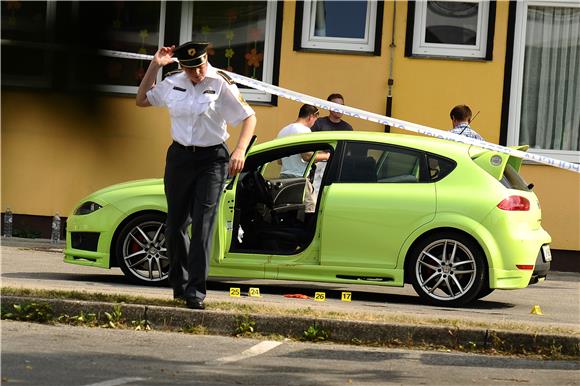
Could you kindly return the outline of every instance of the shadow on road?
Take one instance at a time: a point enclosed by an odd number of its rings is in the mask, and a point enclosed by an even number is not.
[[[207,282],[207,289],[228,293],[232,286],[240,286],[242,296],[247,296],[249,288],[259,286],[261,294],[270,295],[302,294],[313,298],[315,292],[322,291],[326,293],[326,298],[340,300],[345,287],[340,285],[313,283],[306,285],[302,282],[295,284],[290,283],[278,284],[267,284],[259,283],[254,280],[242,280],[217,281],[213,280]],[[52,272],[16,272],[2,274],[2,277],[9,278],[64,281],[128,285],[127,280],[124,275],[118,274],[84,274]],[[383,292],[359,291],[352,290],[353,286],[348,289],[353,295],[353,301],[374,303],[367,306],[374,307],[381,307],[385,304],[397,304],[422,305],[423,303],[417,295],[387,294]],[[459,309],[499,310],[513,308],[514,304],[482,299]],[[437,307],[424,305],[424,306],[442,310],[453,310],[456,308]],[[162,284],[156,284],[149,287],[167,288],[169,286]]]

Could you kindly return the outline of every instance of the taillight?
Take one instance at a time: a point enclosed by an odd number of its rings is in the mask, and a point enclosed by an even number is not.
[[[502,200],[497,206],[499,208],[503,210],[510,211],[528,211],[530,207],[530,203],[528,199],[522,196],[512,195]]]

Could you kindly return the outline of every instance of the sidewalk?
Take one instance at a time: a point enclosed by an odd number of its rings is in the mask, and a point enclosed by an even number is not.
[[[66,240],[61,240],[57,243],[52,243],[52,241],[48,239],[37,239],[23,238],[13,237],[7,238],[2,235],[0,243],[2,245],[16,247],[29,248],[36,249],[36,248],[52,250],[64,250],[66,244]]]

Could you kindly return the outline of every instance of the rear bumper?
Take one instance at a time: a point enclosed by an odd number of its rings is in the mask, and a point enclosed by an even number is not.
[[[489,275],[490,283],[490,288],[507,289],[525,288],[530,284],[538,281],[541,277],[545,277],[549,268],[549,262],[542,261],[542,245],[550,245],[551,239],[548,233],[541,228],[533,230],[507,226],[511,224],[506,223],[505,226],[497,226],[494,230],[494,238],[496,249],[489,251],[490,265]],[[535,267],[532,269],[521,269],[517,267],[522,266]]]
[[[494,268],[490,269],[490,288],[507,289],[513,289],[524,288],[531,284],[535,284],[544,279],[545,279],[550,269],[550,262],[545,261],[542,252],[541,246],[537,248],[537,251],[533,270],[517,269],[502,269]],[[526,265],[531,265],[533,260],[523,264]]]
[[[550,261],[546,261],[542,249],[540,249],[537,256],[534,268],[534,270],[530,279],[529,285],[535,284],[542,280],[546,278],[547,275],[550,270]]]

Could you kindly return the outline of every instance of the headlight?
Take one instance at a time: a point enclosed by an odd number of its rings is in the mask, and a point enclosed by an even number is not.
[[[84,215],[92,213],[101,208],[102,208],[102,206],[94,202],[88,201],[89,202],[85,202],[78,207],[73,214],[78,215]]]

